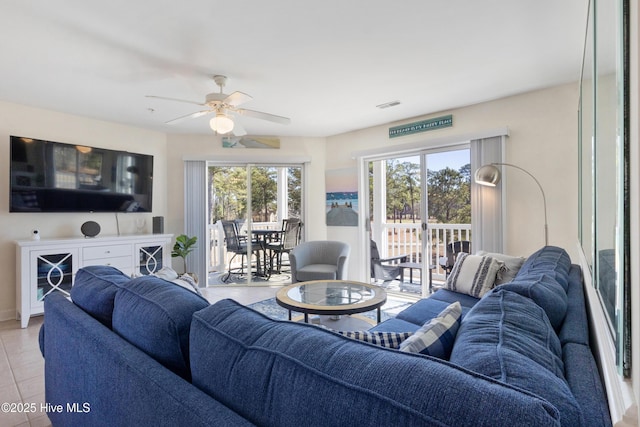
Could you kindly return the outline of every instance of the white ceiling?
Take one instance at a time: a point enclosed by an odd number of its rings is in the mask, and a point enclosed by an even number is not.
[[[245,117],[238,119],[251,135],[327,136],[579,80],[587,1],[581,0],[400,0],[326,0],[322,1],[276,0],[221,1],[217,0],[157,0],[150,2],[123,0],[0,0],[0,100],[173,133],[211,134],[207,116],[170,126],[164,122],[202,109],[195,105],[145,98],[154,95],[202,102],[207,93],[218,91],[210,76],[220,74],[229,76],[225,94],[238,90],[252,95],[254,99],[242,107],[292,118],[288,126]],[[375,105],[399,99],[401,105],[381,110]]]

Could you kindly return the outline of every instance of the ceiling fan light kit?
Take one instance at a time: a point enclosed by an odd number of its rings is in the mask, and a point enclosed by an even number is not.
[[[223,114],[218,114],[210,120],[210,126],[212,130],[219,134],[224,134],[228,133],[232,131],[234,127],[234,122],[230,118]]]
[[[212,130],[219,134],[225,134],[231,132],[236,129],[233,133],[237,136],[241,136],[246,134],[242,126],[236,126],[230,116],[236,114],[269,121],[281,124],[290,124],[289,118],[252,110],[238,108],[238,106],[253,99],[250,95],[242,92],[236,91],[229,95],[222,93],[227,80],[226,76],[218,75],[214,75],[213,80],[220,89],[218,93],[210,93],[205,96],[205,102],[196,102],[178,99],[155,96],[148,96],[146,97],[189,103],[208,107],[210,109],[195,112],[185,116],[170,120],[166,124],[176,124],[184,120],[198,117],[210,114],[215,114],[215,117],[211,119],[209,123]]]

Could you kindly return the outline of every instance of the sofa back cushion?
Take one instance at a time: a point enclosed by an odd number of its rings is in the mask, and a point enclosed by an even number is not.
[[[189,332],[193,313],[210,305],[205,299],[197,294],[159,278],[151,276],[142,276],[131,281],[126,287],[118,290],[115,297],[113,316],[113,330],[128,341],[155,359],[169,369],[186,379],[190,379],[189,362]]]
[[[111,329],[112,325],[112,317],[114,306],[114,301],[117,290],[132,279],[116,268],[109,266],[99,266],[89,266],[79,269],[76,275],[74,283],[70,293],[72,301],[86,312],[106,326]]]
[[[499,289],[503,289],[515,292],[532,300],[539,306],[544,309],[552,325],[556,331],[559,331],[567,312],[568,302],[567,294],[564,288],[550,275],[545,273],[529,272],[527,273],[518,275],[514,280],[499,287]]]
[[[558,425],[557,412],[548,402],[512,387],[427,356],[405,353],[360,342],[312,325],[272,320],[231,300],[224,300],[194,314],[191,330],[191,367],[193,384],[255,424],[268,426],[397,425],[426,426],[445,425],[510,426],[516,425]]]
[[[553,246],[546,246],[531,254],[523,264],[517,276],[532,272],[543,272],[550,275],[561,284],[566,292],[568,283],[568,276],[571,265],[571,261],[567,252],[561,248]]]
[[[582,413],[564,377],[564,368],[560,343],[546,315],[545,311],[530,299],[504,289],[495,289],[479,301],[463,320],[457,335],[450,361],[477,372],[531,392],[547,400],[557,408],[561,415],[561,424],[566,427],[584,425]]]

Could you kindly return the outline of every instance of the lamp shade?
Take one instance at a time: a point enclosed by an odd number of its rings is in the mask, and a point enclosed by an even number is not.
[[[492,165],[485,165],[476,170],[474,179],[477,184],[493,187],[500,181],[501,177],[500,170],[496,166]]]
[[[210,125],[211,129],[220,134],[225,134],[233,130],[234,124],[232,120],[224,114],[220,113],[210,120]]]

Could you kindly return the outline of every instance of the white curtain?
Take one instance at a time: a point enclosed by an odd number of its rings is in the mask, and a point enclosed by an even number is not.
[[[205,161],[184,161],[184,195],[184,207],[185,229],[184,233],[189,236],[196,236],[197,240],[196,249],[187,258],[187,270],[197,274],[199,279],[199,286],[204,288],[207,284],[208,267],[207,258],[207,243],[209,240],[207,236],[207,166]]]
[[[481,166],[495,162],[503,162],[503,149],[506,136],[498,136],[489,138],[471,140],[471,196],[472,218],[472,252],[482,250],[502,253],[504,249],[504,226],[503,222],[505,209],[503,199],[502,181],[495,187],[488,187],[476,184],[473,178],[476,170]]]

